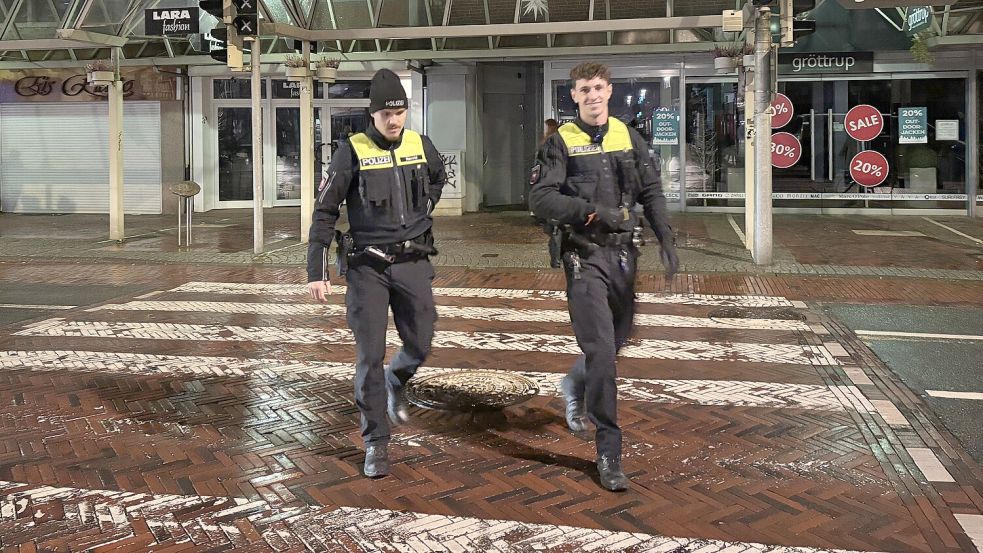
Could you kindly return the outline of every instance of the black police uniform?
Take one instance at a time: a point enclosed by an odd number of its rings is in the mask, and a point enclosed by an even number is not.
[[[585,400],[588,418],[596,425],[596,444],[598,455],[620,459],[622,436],[616,417],[616,354],[631,334],[634,311],[634,287],[639,251],[635,243],[638,218],[631,209],[639,202],[661,245],[667,273],[674,273],[678,264],[657,169],[640,134],[612,116],[604,126],[593,127],[580,120],[563,125],[541,148],[531,176],[530,206],[538,217],[559,222],[565,230],[562,245],[567,284],[568,307],[575,335],[584,354],[575,363],[568,377],[572,382],[573,394]],[[595,219],[587,226],[588,215],[596,213]]]
[[[436,312],[432,292],[433,269],[428,256],[435,253],[431,231],[433,208],[439,200],[446,176],[442,159],[428,137],[405,129],[397,143],[390,143],[372,124],[367,132],[354,135],[340,145],[332,158],[327,179],[317,193],[308,252],[308,282],[328,280],[328,250],[334,236],[341,202],[346,202],[353,248],[351,256],[339,255],[341,263],[347,262],[347,321],[355,337],[357,352],[355,383],[356,403],[361,413],[361,432],[366,446],[387,444],[391,435],[387,415],[387,385],[395,394],[410,379],[429,354],[436,318]],[[383,365],[387,342],[388,311],[390,307],[403,346],[391,360],[388,372],[384,372]]]

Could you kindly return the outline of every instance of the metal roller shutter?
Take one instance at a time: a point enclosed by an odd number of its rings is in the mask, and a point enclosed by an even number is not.
[[[0,209],[7,212],[36,213],[109,213],[108,132],[108,103],[92,103],[31,104],[0,104]],[[160,110],[157,102],[124,102],[124,210],[131,214],[160,214],[161,210]]]

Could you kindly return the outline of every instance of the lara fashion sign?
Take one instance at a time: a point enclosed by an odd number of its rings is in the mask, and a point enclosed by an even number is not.
[[[829,52],[827,53],[779,53],[779,74],[786,74],[850,73],[855,74],[873,72],[873,52]]]
[[[86,101],[103,101],[107,96],[107,87],[87,83],[84,67],[72,69],[42,69],[0,70],[0,103]],[[151,68],[121,68],[124,98],[132,100],[176,100],[176,82],[172,74],[155,71]],[[172,72],[171,68],[162,68]]]
[[[185,8],[158,8],[145,10],[145,34],[149,36],[182,36],[199,32],[199,9],[195,6]]]

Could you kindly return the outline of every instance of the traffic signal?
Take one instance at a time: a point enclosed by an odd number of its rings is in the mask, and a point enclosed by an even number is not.
[[[258,29],[258,15],[257,6],[259,0],[231,0],[235,11],[235,16],[233,19],[233,26],[239,36],[256,36],[259,34]]]
[[[199,8],[203,11],[210,14],[221,22],[224,22],[223,0],[201,0],[199,3]]]
[[[234,6],[226,0],[203,0],[199,2],[199,7],[203,10],[219,19],[219,23],[209,32],[212,40],[219,43],[219,47],[210,49],[209,54],[212,58],[228,65],[231,69],[238,70],[243,69],[243,40],[236,32],[234,27],[230,28],[225,22],[232,19]],[[247,0],[235,0],[239,1],[249,1]],[[229,9],[223,8],[227,5]]]
[[[813,10],[816,4],[815,0],[782,0],[780,19],[780,46],[787,47],[794,45],[798,40],[816,31],[816,20],[803,18],[803,13]]]

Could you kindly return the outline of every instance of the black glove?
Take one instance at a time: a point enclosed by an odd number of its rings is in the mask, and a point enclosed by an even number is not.
[[[679,259],[672,239],[671,238],[665,242],[660,244],[661,248],[660,256],[662,264],[665,268],[665,275],[667,279],[672,279],[679,269]]]
[[[595,212],[595,221],[603,230],[616,231],[621,230],[622,225],[628,218],[628,213],[626,209],[611,208],[603,207],[598,207]]]

